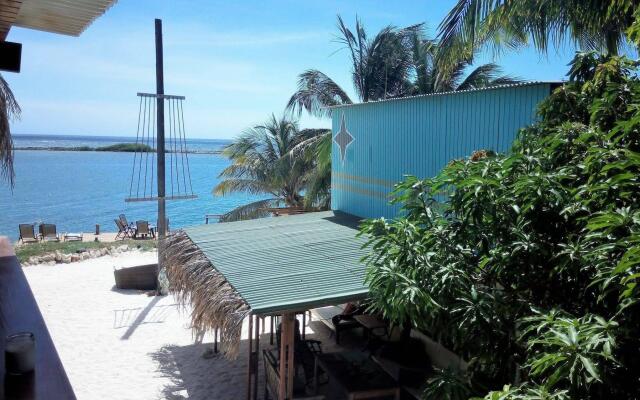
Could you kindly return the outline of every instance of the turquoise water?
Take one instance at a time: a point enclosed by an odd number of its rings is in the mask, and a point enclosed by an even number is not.
[[[4,183],[0,189],[0,234],[18,238],[18,224],[46,222],[56,224],[59,232],[93,232],[96,224],[100,224],[102,232],[117,231],[113,219],[124,212],[130,221],[142,219],[155,223],[157,216],[157,202],[125,203],[124,198],[128,196],[134,153],[49,151],[25,150],[15,152],[16,183],[13,192]],[[198,198],[194,200],[167,201],[167,215],[172,229],[204,223],[204,214],[221,214],[243,204],[260,199],[261,197],[242,194],[235,194],[223,197],[213,196],[210,191],[219,181],[217,176],[230,162],[220,155],[208,154],[190,154],[189,158],[193,189]],[[54,137],[38,138],[43,147],[88,145],[93,147],[124,142],[123,138],[77,138],[58,140]],[[190,140],[188,146],[201,150],[216,150],[227,142],[223,141]],[[35,146],[33,137],[14,137],[15,147]]]

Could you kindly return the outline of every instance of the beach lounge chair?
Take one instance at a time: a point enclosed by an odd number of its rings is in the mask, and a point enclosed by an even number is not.
[[[120,219],[114,219],[114,221],[118,229],[118,233],[116,235],[115,240],[122,239],[131,238],[132,236],[132,232],[130,228],[128,226],[124,225]]]
[[[77,233],[67,232],[63,234],[63,237],[64,241],[82,241],[83,239],[83,233]]]
[[[120,214],[119,217],[119,219],[124,226],[130,229],[133,229],[134,225],[129,223],[125,215],[126,214]]]
[[[136,226],[134,236],[135,239],[143,238],[147,238],[151,236],[155,237],[153,231],[150,229],[148,221],[138,220],[140,221],[136,221]]]
[[[29,224],[19,224],[19,235],[20,233],[19,240],[20,240],[24,243],[33,242],[38,242],[38,238],[35,233],[34,226],[35,225]]]
[[[57,228],[55,224],[40,224],[39,228],[41,239],[44,241],[60,241],[60,237],[57,232]]]
[[[280,378],[279,374],[278,361],[272,351],[265,349],[263,351],[263,356],[265,375],[265,394],[264,399],[283,400],[278,397],[278,390]],[[306,393],[305,382],[297,380],[294,376],[293,391],[293,400],[325,400],[325,395],[307,395]]]

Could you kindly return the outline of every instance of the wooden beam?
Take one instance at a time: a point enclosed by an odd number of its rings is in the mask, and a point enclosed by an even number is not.
[[[19,11],[21,6],[22,0],[5,0],[0,2],[0,41],[4,41],[6,38],[11,27],[17,18]]]

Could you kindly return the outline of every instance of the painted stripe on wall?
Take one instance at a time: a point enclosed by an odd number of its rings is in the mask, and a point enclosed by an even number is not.
[[[352,175],[336,171],[334,177],[366,184],[382,186],[387,187],[393,189],[397,181],[393,181],[373,178],[372,177],[360,176]]]
[[[332,191],[338,190],[345,191],[362,195],[378,199],[389,200],[389,193],[368,189],[362,188],[347,184],[339,183],[341,182],[336,182],[332,187]]]

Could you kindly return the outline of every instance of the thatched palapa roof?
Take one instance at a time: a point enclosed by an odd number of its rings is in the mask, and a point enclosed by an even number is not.
[[[262,315],[296,311],[361,299],[366,296],[368,290],[364,284],[364,266],[360,261],[365,252],[362,248],[365,238],[356,238],[358,218],[338,212],[319,212],[301,215],[205,225],[174,232],[167,237],[163,254],[170,292],[175,293],[181,303],[191,308],[193,328],[199,331],[210,331],[217,328],[221,331],[222,350],[228,358],[237,356],[241,335],[242,322],[249,314]]]

